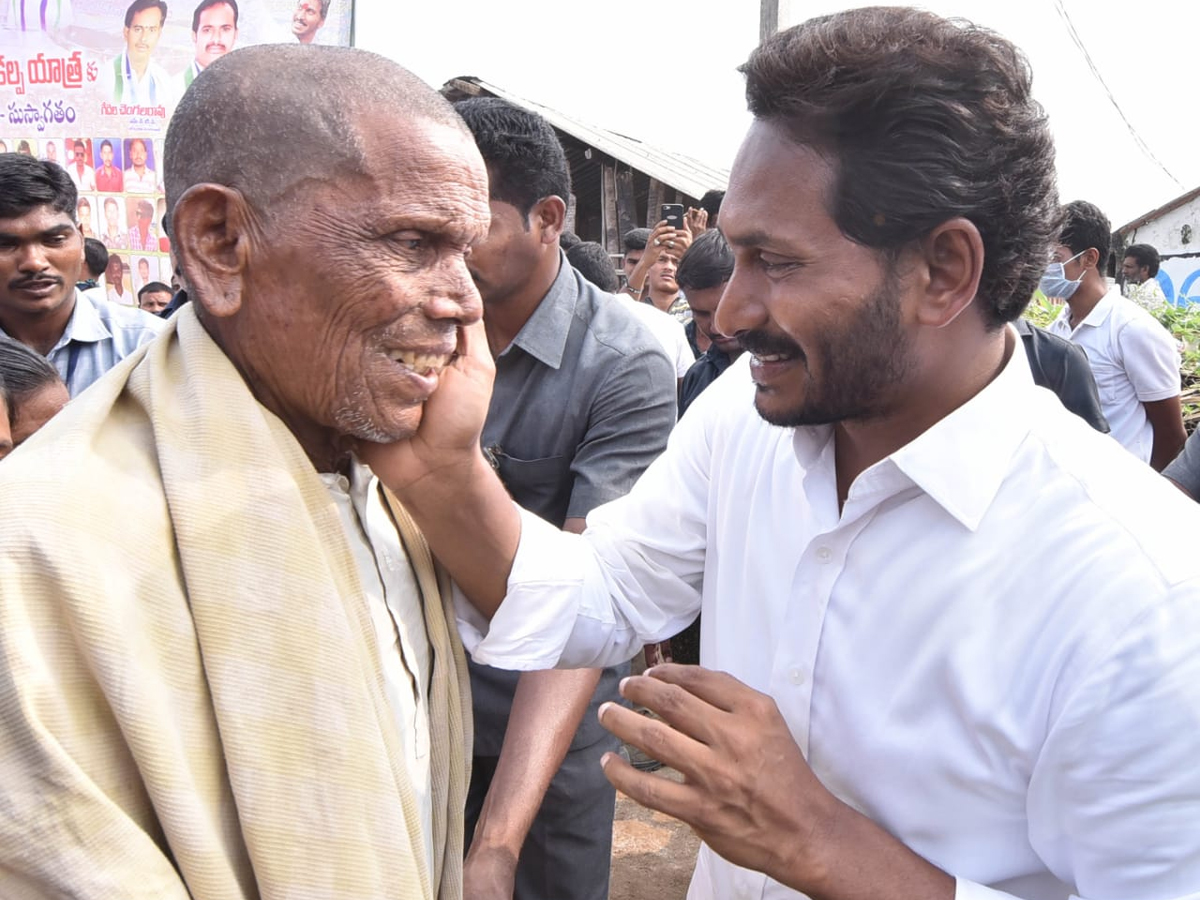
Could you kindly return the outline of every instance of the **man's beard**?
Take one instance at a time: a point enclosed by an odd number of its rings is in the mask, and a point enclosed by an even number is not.
[[[814,380],[808,364],[809,355],[788,336],[761,331],[742,332],[738,336],[744,349],[754,355],[789,354],[809,373],[803,396],[795,407],[783,409],[765,409],[760,397],[756,397],[756,408],[761,416],[772,425],[787,427],[830,424],[842,421],[868,419],[887,414],[891,392],[907,377],[913,366],[911,347],[901,325],[899,286],[893,270],[889,268],[877,289],[844,321],[813,335],[811,351],[821,363],[821,381]]]

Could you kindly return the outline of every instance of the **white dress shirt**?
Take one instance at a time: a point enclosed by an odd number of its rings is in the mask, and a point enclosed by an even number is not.
[[[124,170],[124,188],[127,193],[154,193],[160,191],[156,172],[147,166],[140,176],[133,167]]]
[[[368,603],[385,682],[385,691],[404,745],[406,767],[419,807],[428,872],[434,872],[432,787],[429,712],[432,653],[426,628],[421,593],[395,526],[380,497],[378,481],[367,466],[353,462],[350,479],[336,473],[320,473],[338,511]]]
[[[1050,327],[1050,331],[1081,346],[1087,355],[1095,378],[1103,412],[1110,425],[1110,436],[1145,463],[1150,461],[1153,448],[1153,428],[1145,412],[1144,403],[1176,397],[1181,393],[1180,352],[1176,339],[1145,310],[1122,295],[1114,286],[1075,328],[1070,325],[1071,308],[1065,305]]]
[[[627,496],[593,511],[584,536],[562,534],[526,514],[505,600],[489,627],[460,601],[460,631],[477,661],[517,668],[602,665],[679,631],[702,608],[701,662],[774,697],[809,765],[827,788],[957,880],[958,899],[1109,900],[1200,898],[1200,763],[1200,508],[1033,383],[1018,339],[1002,373],[975,398],[856,479],[839,511],[831,427],[776,428],[754,412],[747,354],[701,396],[676,428],[668,448]],[[755,872],[735,867],[702,845],[690,900],[791,900],[801,895]]]

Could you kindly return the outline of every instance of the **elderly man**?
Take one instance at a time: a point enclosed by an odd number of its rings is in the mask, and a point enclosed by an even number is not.
[[[192,85],[169,129],[166,153],[174,247],[193,300],[166,325],[168,332],[6,459],[0,477],[0,759],[5,799],[0,825],[0,896],[101,898],[460,897],[469,715],[464,655],[451,630],[429,553],[403,508],[389,501],[352,451],[357,440],[394,441],[413,434],[445,365],[465,348],[463,328],[482,316],[464,252],[488,230],[487,174],[471,137],[451,108],[418,79],[381,58],[347,49],[265,45],[220,58]],[[248,157],[230,129],[254,144],[288,133],[280,152]]]
[[[485,354],[445,377],[414,439],[372,452],[372,465],[398,492],[478,613],[465,633],[476,661],[529,668],[603,665],[677,631],[703,609],[700,666],[663,666],[622,683],[625,697],[661,713],[658,721],[612,703],[600,709],[602,724],[684,774],[680,783],[638,772],[613,754],[603,764],[619,791],[691,824],[704,840],[689,898],[938,900],[1200,897],[1200,770],[1195,764],[1200,726],[1200,511],[1179,491],[1034,384],[1012,321],[1031,297],[1054,243],[1057,208],[1052,139],[1020,52],[997,34],[915,9],[876,7],[819,18],[765,40],[744,67],[753,122],[736,159],[719,220],[736,262],[713,324],[742,343],[744,355],[690,407],[664,452],[626,496],[591,512],[584,535],[566,534],[515,508],[477,446],[488,394]]]

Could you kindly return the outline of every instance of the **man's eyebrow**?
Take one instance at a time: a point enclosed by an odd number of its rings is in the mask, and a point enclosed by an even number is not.
[[[63,223],[43,230],[36,234],[35,238],[39,239],[58,235],[71,232],[76,230],[76,225]],[[0,239],[13,240],[19,240],[23,237],[17,234],[4,231],[0,231]]]
[[[756,246],[760,246],[771,242],[771,238],[765,231],[759,230],[754,230],[740,234],[736,237],[725,233],[726,240],[730,245],[743,247]]]

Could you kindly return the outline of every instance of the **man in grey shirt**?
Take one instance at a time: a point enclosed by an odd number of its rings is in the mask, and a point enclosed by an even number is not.
[[[628,310],[579,276],[558,247],[571,185],[566,159],[552,128],[543,119],[498,100],[480,97],[457,104],[489,169],[491,224],[487,239],[472,250],[467,262],[483,299],[486,334],[496,365],[494,389],[483,433],[483,445],[514,500],[562,529],[582,532],[586,515],[597,506],[623,495],[664,447],[675,416],[675,372],[657,340]],[[598,760],[619,743],[598,725],[596,710],[606,700],[619,701],[618,682],[629,668],[518,673],[471,665],[475,720],[474,762],[465,829],[470,844],[464,875],[464,896],[507,896],[508,885],[517,900],[603,900],[607,898],[615,791],[604,776]]]

